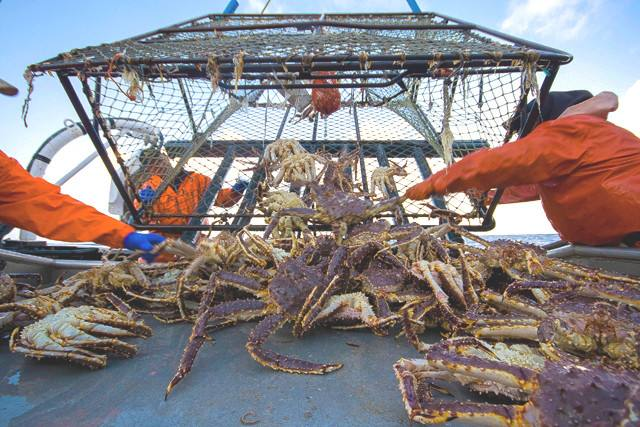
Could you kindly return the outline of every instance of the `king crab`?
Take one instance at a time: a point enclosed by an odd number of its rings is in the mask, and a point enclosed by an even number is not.
[[[585,359],[596,360],[602,364],[631,369],[640,370],[640,312],[626,304],[613,303],[606,300],[581,295],[574,292],[566,292],[555,295],[544,304],[537,304],[531,300],[512,296],[515,287],[519,290],[525,288],[524,284],[516,283],[505,292],[506,297],[494,294],[488,297],[496,306],[505,311],[509,311],[513,316],[491,316],[472,319],[466,330],[478,337],[489,339],[524,339],[539,343],[541,350],[552,360],[569,360],[574,362]],[[534,286],[542,286],[539,282]]]
[[[264,234],[264,238],[267,239],[281,217],[293,215],[311,221],[332,225],[339,245],[351,226],[358,224],[383,212],[392,211],[406,199],[399,197],[394,198],[375,204],[368,199],[363,199],[352,193],[343,191],[331,186],[308,183],[311,197],[315,204],[317,209],[307,208],[296,208],[284,209],[274,215]]]
[[[107,357],[96,352],[96,350],[113,353],[126,357],[132,357],[137,351],[135,346],[121,341],[119,337],[141,337],[145,338],[151,336],[151,330],[140,321],[131,320],[125,315],[115,311],[88,306],[64,308],[22,329],[16,328],[11,335],[10,346],[11,351],[21,353],[39,359],[45,357],[61,359],[81,364],[93,369],[106,367]]]
[[[456,420],[464,421],[472,424],[499,426],[616,425],[620,426],[637,424],[640,410],[640,377],[632,371],[609,371],[594,365],[578,365],[547,361],[542,369],[533,369],[499,360],[493,360],[479,356],[460,354],[455,343],[445,341],[435,345],[426,352],[424,359],[401,359],[393,367],[399,383],[403,401],[410,419],[425,424],[433,424]],[[434,390],[445,391],[432,383],[440,380],[461,382],[480,390],[506,396],[525,403],[513,405],[445,401],[432,398]],[[606,410],[594,402],[606,402]]]
[[[390,161],[391,166],[385,167],[377,167],[371,174],[371,180],[370,191],[373,195],[379,189],[384,199],[390,198],[392,194],[398,195],[398,193],[394,179],[394,176],[398,176],[402,177],[407,176],[407,171],[405,170],[406,164],[400,165]]]

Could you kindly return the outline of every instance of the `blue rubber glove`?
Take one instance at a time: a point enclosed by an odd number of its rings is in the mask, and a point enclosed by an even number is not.
[[[131,232],[124,238],[124,245],[126,249],[148,252],[152,251],[155,245],[159,244],[165,241],[165,237],[158,234],[150,233],[146,234],[135,232]],[[157,255],[146,253],[141,256],[145,261],[149,263],[153,261]]]
[[[241,178],[239,178],[237,182],[231,187],[234,191],[234,192],[242,194],[248,186],[249,182],[248,180]]]
[[[139,190],[138,194],[140,199],[143,203],[149,203],[154,200],[156,193],[154,189],[150,186],[148,186],[143,189]]]

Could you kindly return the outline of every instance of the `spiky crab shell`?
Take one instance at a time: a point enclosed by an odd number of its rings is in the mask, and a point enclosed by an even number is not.
[[[270,298],[290,316],[296,316],[311,292],[317,287],[322,288],[326,283],[326,279],[323,271],[324,265],[306,265],[301,258],[285,260],[279,267],[276,275],[269,284],[268,289]]]
[[[549,316],[542,320],[538,329],[538,338],[543,349],[548,352],[559,351],[567,352],[584,358],[597,359],[602,363],[608,364],[629,369],[640,369],[640,312],[624,304],[613,304],[605,301],[568,293],[559,295],[551,299],[545,308]]]
[[[596,366],[571,365],[547,362],[544,369],[538,376],[538,388],[532,395],[530,401],[531,410],[527,411],[524,416],[532,425],[549,426],[635,426],[640,425],[640,376],[629,371],[608,371]]]
[[[312,185],[312,193],[316,202],[318,211],[323,212],[329,219],[346,220],[351,220],[356,221],[362,218],[373,205],[372,201],[358,197],[354,194],[337,190],[326,186]]]
[[[391,254],[385,253],[381,253],[377,256],[373,257],[369,265],[358,277],[367,291],[371,293],[383,292],[384,293],[391,293],[400,291],[411,276],[410,272]]]
[[[8,303],[13,301],[15,297],[16,293],[16,286],[12,278],[8,275],[4,273],[0,273],[0,303]]]
[[[376,221],[364,224],[359,224],[355,226],[349,231],[343,244],[347,246],[358,246],[373,241],[379,241],[385,239],[392,226],[385,220]]]

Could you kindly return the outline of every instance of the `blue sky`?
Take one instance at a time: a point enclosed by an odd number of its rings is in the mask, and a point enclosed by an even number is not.
[[[1,149],[26,164],[37,147],[50,135],[61,127],[65,118],[77,119],[58,81],[52,77],[41,77],[35,81],[35,90],[29,113],[29,127],[25,128],[20,119],[20,112],[26,89],[22,75],[26,66],[75,48],[117,40],[208,13],[221,12],[228,0],[113,0],[109,2],[80,0],[0,0],[0,77],[19,87],[21,93],[15,98],[0,97]],[[424,11],[436,11],[568,51],[576,57],[571,64],[562,68],[554,86],[555,90],[588,89],[595,93],[611,89],[637,105],[635,93],[640,94],[640,45],[640,31],[636,28],[640,18],[640,1],[630,0],[607,1],[603,0],[459,0],[417,1]],[[272,13],[319,12],[409,12],[406,0],[336,0],[294,1],[272,0],[267,11]],[[240,0],[239,13],[258,13],[267,0]],[[635,123],[637,110],[625,109],[626,122]]]

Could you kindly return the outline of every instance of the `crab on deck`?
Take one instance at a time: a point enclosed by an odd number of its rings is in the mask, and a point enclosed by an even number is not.
[[[165,398],[190,370],[199,349],[204,342],[206,325],[210,318],[247,320],[265,316],[250,333],[246,347],[251,356],[261,364],[277,370],[296,373],[322,374],[341,368],[341,364],[319,364],[279,355],[262,347],[270,335],[289,321],[294,321],[294,334],[301,335],[316,323],[318,315],[332,294],[344,279],[344,268],[345,248],[336,250],[335,244],[324,248],[322,244],[311,253],[305,253],[296,258],[286,260],[280,264],[275,275],[268,283],[266,288],[255,280],[224,272],[212,274],[209,289],[202,298],[197,317],[178,369],[167,388]],[[259,299],[226,302],[210,307],[216,288],[224,281],[236,286],[240,285]],[[318,253],[327,248],[328,253]],[[332,248],[334,253],[330,255]]]
[[[293,322],[293,335],[300,337],[316,325],[321,324],[376,328],[385,322],[380,319],[364,294],[360,292],[344,292],[350,270],[347,265],[348,251],[345,246],[339,246],[331,235],[318,238],[315,245],[306,247],[298,257],[288,259],[279,264],[275,276],[262,283],[248,277],[228,272],[217,272],[212,274],[209,289],[202,298],[197,317],[178,369],[168,386],[166,396],[187,375],[204,340],[207,322],[211,319],[217,322],[248,320],[264,317],[249,334],[246,346],[248,353],[261,365],[285,372],[303,374],[324,374],[338,369],[343,365],[310,362],[278,354],[263,347],[273,333],[287,323]],[[211,306],[215,290],[222,285],[235,286],[253,295],[254,299],[230,301]]]
[[[11,351],[22,353],[28,357],[41,358],[45,357],[62,359],[83,365],[93,369],[106,367],[107,357],[95,351],[112,353],[125,357],[132,357],[138,351],[134,345],[128,344],[117,338],[124,337],[141,337],[145,338],[151,336],[151,329],[144,325],[143,321],[135,321],[128,319],[125,315],[115,311],[88,306],[63,308],[56,313],[47,316],[37,322],[27,326],[23,329],[16,328],[11,335],[10,344]]]
[[[632,371],[608,371],[594,365],[578,365],[547,361],[541,369],[532,369],[519,365],[472,355],[459,354],[455,346],[445,342],[434,345],[425,355],[424,359],[401,359],[394,366],[404,404],[410,419],[425,424],[434,424],[457,420],[477,425],[506,426],[573,426],[596,425],[626,426],[637,425],[640,421],[640,377]],[[452,381],[471,384],[483,391],[505,396],[525,403],[516,405],[492,404],[434,399],[433,392],[444,389],[434,385],[433,381]],[[607,402],[605,408],[597,402]]]
[[[521,290],[526,288],[525,283],[514,283],[503,296],[486,291],[484,298],[495,302],[503,310],[511,310],[512,316],[497,316],[472,319],[465,331],[480,338],[491,339],[523,339],[538,342],[542,351],[553,360],[596,360],[602,364],[629,369],[640,370],[640,312],[630,305],[612,302],[598,298],[583,296],[575,292],[566,292],[555,295],[543,305],[513,296],[511,290],[515,288]],[[543,286],[540,282],[530,282],[529,286]]]

